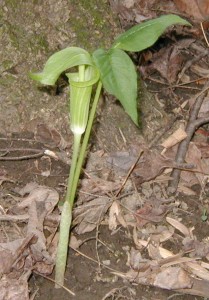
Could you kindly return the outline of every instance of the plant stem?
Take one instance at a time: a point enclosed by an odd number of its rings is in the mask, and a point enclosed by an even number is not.
[[[79,152],[81,136],[80,134],[74,134],[73,151],[72,159],[70,169],[70,174],[68,180],[67,190],[65,198],[65,201],[68,201],[70,204],[71,200],[70,202],[72,192],[73,182],[75,171],[76,169]],[[71,207],[72,209],[72,206]]]
[[[74,135],[74,143],[73,154],[67,190],[65,201],[62,212],[61,216],[60,229],[60,234],[57,253],[55,272],[55,281],[60,285],[64,285],[64,274],[66,266],[69,238],[71,224],[72,218],[72,209],[75,197],[77,187],[81,171],[86,149],[87,147],[96,110],[100,95],[102,86],[102,83],[99,81],[94,99],[90,113],[89,118],[82,145],[80,149],[80,153],[78,158],[81,135]],[[56,287],[61,287],[57,285]]]
[[[60,285],[56,285],[57,288],[64,284],[64,275],[66,266],[68,249],[69,237],[70,229],[72,218],[72,207],[73,203],[70,202],[70,196],[72,192],[73,180],[77,162],[79,151],[81,135],[79,134],[75,134],[74,136],[73,153],[71,165],[70,172],[65,200],[62,210],[61,216],[60,227],[60,232],[58,246],[56,259],[55,274],[55,281]]]
[[[55,272],[55,286],[56,288],[60,288],[64,283],[64,276],[66,265],[68,249],[69,237],[70,229],[72,218],[72,210],[69,201],[65,201],[64,206],[63,204],[62,211],[60,225],[59,241],[58,244],[56,260]]]

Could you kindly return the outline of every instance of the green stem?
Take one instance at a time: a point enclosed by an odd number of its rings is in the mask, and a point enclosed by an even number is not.
[[[80,151],[79,157],[78,157],[81,135],[74,135],[74,143],[73,154],[70,172],[68,183],[67,191],[64,205],[63,206],[61,217],[60,228],[60,233],[58,246],[57,253],[55,271],[55,281],[60,285],[64,285],[64,276],[66,265],[70,230],[72,218],[72,209],[75,197],[77,187],[81,171],[86,149],[87,147],[96,110],[99,99],[102,86],[102,83],[99,81],[94,99],[90,113],[89,118],[82,145]]]
[[[72,219],[72,209],[70,205],[69,201],[65,201],[64,206],[63,204],[62,211],[60,225],[59,241],[57,251],[56,261],[55,272],[55,282],[59,284],[54,286],[57,288],[60,288],[60,286],[64,285],[64,275],[66,266],[68,249],[69,239],[70,228]]]
[[[70,230],[72,218],[72,205],[70,202],[70,196],[72,192],[73,180],[77,162],[79,151],[81,135],[76,134],[78,135],[74,135],[73,153],[69,177],[65,201],[62,210],[60,225],[60,232],[58,246],[56,259],[55,274],[55,282],[59,284],[55,287],[61,287],[58,285],[63,285],[64,283],[64,275],[66,266],[68,249],[69,237]]]
[[[73,205],[77,187],[81,171],[83,163],[85,156],[85,154],[89,139],[93,123],[96,111],[97,106],[99,99],[102,87],[102,85],[101,81],[99,81],[97,87],[94,99],[92,105],[91,112],[90,110],[89,118],[86,130],[84,136],[82,144],[80,149],[80,153],[78,159],[76,169],[74,174],[74,178],[72,188],[70,200],[71,206]]]
[[[67,190],[65,198],[65,201],[68,201],[70,203],[71,196],[72,192],[73,182],[75,171],[76,169],[79,152],[81,136],[80,134],[74,134],[73,151],[73,153],[71,162],[70,173],[68,180]]]

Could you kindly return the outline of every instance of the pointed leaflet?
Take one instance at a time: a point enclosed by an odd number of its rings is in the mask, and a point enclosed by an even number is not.
[[[137,52],[145,49],[153,45],[161,35],[166,29],[168,27],[175,24],[187,25],[191,25],[190,23],[176,15],[165,15],[158,18],[147,21],[133,27],[129,30],[120,35],[115,41],[112,48],[118,48],[127,51]]]
[[[31,78],[40,82],[43,84],[47,85],[51,85],[55,84],[56,81],[62,72],[72,67],[82,65],[92,65],[92,59],[89,53],[86,51],[80,48],[76,47],[69,47],[67,48],[62,50],[54,54],[48,59],[42,72],[40,73],[31,73],[30,76]]]
[[[138,125],[137,102],[136,103],[137,93],[137,76],[135,68],[133,63],[127,54],[123,51],[119,49],[111,49],[107,52],[102,49],[97,49],[93,54],[93,58],[96,65],[100,72],[102,84],[107,91],[108,92],[116,97],[121,103],[125,110],[129,115],[135,124]]]

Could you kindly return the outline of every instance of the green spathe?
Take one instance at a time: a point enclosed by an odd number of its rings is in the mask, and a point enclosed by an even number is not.
[[[89,53],[85,50],[81,48],[77,47],[69,47],[67,48],[62,50],[52,55],[47,61],[42,72],[40,73],[30,73],[30,77],[35,80],[45,85],[54,85],[61,73],[72,67],[82,65],[93,65],[92,59]]]
[[[87,66],[83,71],[83,79],[81,82],[80,79],[79,72],[75,73],[68,73],[66,74],[69,80],[70,86],[70,125],[71,129],[74,134],[83,134],[85,130],[87,124],[89,111],[89,107],[93,85],[99,80],[100,75],[98,71],[95,67]]]

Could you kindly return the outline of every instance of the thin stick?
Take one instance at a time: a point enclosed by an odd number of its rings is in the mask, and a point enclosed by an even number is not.
[[[203,27],[203,22],[200,23],[202,32],[206,42],[206,43],[209,48],[209,43],[206,35]]]
[[[69,289],[63,285],[59,284],[60,283],[54,282],[56,281],[48,277],[33,270],[33,274],[34,273],[50,281],[54,283],[56,283],[56,285],[58,285],[72,295],[75,296],[75,293],[73,292]]]
[[[122,184],[120,188],[116,194],[115,197],[117,198],[124,187],[127,181],[134,169],[140,158],[144,151],[142,150],[141,150],[136,160],[129,170],[127,175]]]
[[[95,263],[98,264],[98,261],[94,259],[93,258],[86,255],[80,251],[70,246],[71,248],[72,249],[76,252],[82,256]],[[118,273],[120,272],[106,265],[101,262],[100,264],[105,268],[115,273],[118,272]],[[125,277],[126,273],[122,273],[120,274],[124,274]]]
[[[0,161],[15,161],[31,159],[42,157],[44,154],[45,156],[44,150],[39,149],[23,148],[4,148],[6,149],[1,149],[0,152],[6,152],[1,154],[0,155]],[[17,156],[11,157],[13,156],[7,157],[6,155],[10,152],[18,152],[20,151],[35,152],[35,154],[30,154],[21,156]]]

